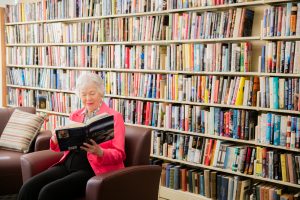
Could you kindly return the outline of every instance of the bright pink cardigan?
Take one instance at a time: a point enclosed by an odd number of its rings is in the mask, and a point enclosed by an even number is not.
[[[119,169],[124,168],[123,162],[126,156],[124,148],[125,138],[125,127],[122,115],[110,108],[103,102],[97,114],[106,113],[114,115],[114,137],[113,139],[100,144],[98,145],[102,148],[104,155],[100,157],[91,153],[87,153],[87,157],[90,164],[92,168],[96,175],[115,170]],[[71,113],[70,120],[77,122],[84,122],[84,115],[85,109],[83,108]],[[57,152],[60,151],[58,145],[52,142],[50,138],[50,149]],[[70,151],[64,151],[64,155],[57,164],[63,162]]]

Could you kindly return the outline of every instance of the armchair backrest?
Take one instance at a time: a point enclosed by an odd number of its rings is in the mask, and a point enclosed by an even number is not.
[[[35,114],[36,113],[36,109],[33,107],[18,107],[16,108],[0,108],[0,135],[1,135],[6,125],[14,110],[15,109],[19,109],[19,110]]]
[[[151,130],[146,128],[127,126],[126,125],[125,136],[125,145],[126,159],[124,163],[126,167],[130,166],[141,165],[145,165],[149,164],[150,151],[151,139]]]

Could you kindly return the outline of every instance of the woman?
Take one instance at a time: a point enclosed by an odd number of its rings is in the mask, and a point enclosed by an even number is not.
[[[32,200],[37,199],[42,200],[49,199],[53,200],[62,199],[71,199],[84,195],[87,181],[95,175],[119,169],[124,168],[123,161],[125,158],[124,144],[125,138],[125,128],[123,119],[121,114],[111,109],[103,102],[104,90],[104,84],[100,77],[92,73],[88,73],[80,76],[77,80],[76,89],[84,107],[74,112],[70,116],[70,120],[77,122],[85,122],[93,116],[103,113],[107,113],[114,116],[114,139],[108,141],[97,145],[92,139],[90,144],[86,143],[77,150],[65,151],[63,156],[59,162],[45,171],[37,175],[25,183],[21,188],[18,199],[23,200],[27,199]],[[50,142],[50,149],[54,151],[60,151],[57,142],[56,136],[53,132]]]

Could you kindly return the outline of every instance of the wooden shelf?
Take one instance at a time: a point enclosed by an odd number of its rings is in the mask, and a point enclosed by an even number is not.
[[[70,114],[58,112],[46,110],[44,109],[36,109],[36,111],[41,112],[47,113],[50,114],[64,116],[69,117]]]
[[[272,37],[263,37],[260,39],[265,40],[271,41],[286,40],[290,40],[294,41],[296,40],[300,40],[300,36],[274,36]]]
[[[294,2],[298,2],[295,0],[264,0],[264,4],[272,4],[270,5],[274,4],[283,3]]]
[[[151,157],[160,159],[172,162],[175,162],[191,166],[195,167],[199,167],[205,169],[209,169],[215,171],[221,172],[234,175],[245,177],[253,179],[258,180],[264,181],[281,185],[300,189],[300,185],[298,184],[293,184],[293,183],[276,180],[261,177],[253,175],[244,174],[239,172],[236,172],[231,170],[218,168],[216,167],[208,166],[201,164],[193,163],[175,159],[173,159],[161,156],[151,155]]]
[[[47,109],[40,109],[36,108],[37,113],[38,112],[49,113],[47,114],[58,115],[68,117],[69,117],[69,114],[65,113],[58,112],[46,110]],[[19,106],[11,105],[7,105],[7,107],[17,107]]]
[[[159,191],[159,196],[172,200],[211,200],[211,198],[209,198],[202,196],[201,195],[188,192],[183,192],[185,191],[171,189],[163,186],[160,186]]]
[[[55,89],[49,88],[34,87],[32,86],[21,86],[9,84],[7,84],[7,87],[16,88],[28,89],[37,90],[44,91],[53,92],[57,92],[68,93],[75,94],[75,92],[74,91],[66,90]]]

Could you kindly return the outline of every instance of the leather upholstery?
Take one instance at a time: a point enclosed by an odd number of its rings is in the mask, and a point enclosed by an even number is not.
[[[125,168],[123,169],[95,176],[88,181],[86,189],[86,196],[79,199],[98,200],[115,200],[119,199],[142,200],[152,200],[157,199],[158,195],[159,182],[161,171],[161,166],[147,165],[149,161],[151,137],[151,133],[149,129],[127,126],[126,125],[125,142],[125,151],[126,153]],[[21,164],[23,176],[23,183],[25,181],[34,175],[44,170],[58,161],[62,155],[62,153],[53,152],[49,150],[45,150],[24,155],[21,156]]]
[[[0,149],[0,195],[18,193],[19,190],[22,184],[22,176],[20,158],[24,153],[8,150]],[[41,150],[42,149],[49,149],[49,140],[52,134],[48,131],[44,131],[42,135],[38,135],[36,139],[39,143],[34,142],[32,146],[31,151],[35,149]],[[0,135],[1,135],[10,117],[13,112],[14,108],[0,108]],[[31,107],[21,107],[17,109],[31,113],[35,114],[35,108]]]
[[[141,165],[145,165],[149,163],[150,148],[151,140],[151,133],[149,129],[148,129],[137,127],[126,126],[126,130],[125,149],[126,155],[125,166]]]

